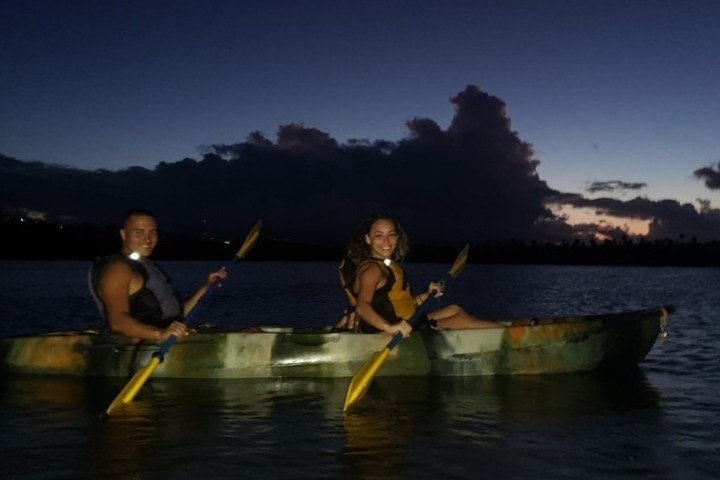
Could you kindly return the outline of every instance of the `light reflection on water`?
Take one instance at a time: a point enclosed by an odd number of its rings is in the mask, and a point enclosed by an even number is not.
[[[507,317],[531,314],[597,313],[666,304],[676,305],[667,342],[657,345],[639,371],[620,376],[574,375],[446,379],[376,378],[365,399],[347,416],[341,412],[348,380],[191,380],[152,379],[121,415],[104,419],[98,418],[126,381],[119,379],[4,378],[0,383],[0,468],[12,478],[378,478],[597,478],[713,478],[720,463],[719,403],[720,383],[718,300],[720,273],[714,269],[489,266],[469,265],[459,280],[449,286],[448,297],[480,315]],[[332,264],[247,263],[205,307],[203,321],[220,323],[327,325],[343,305]],[[3,262],[0,271],[0,303],[3,335],[100,325],[85,291],[84,263]],[[179,262],[168,267],[182,289],[190,290],[214,264]],[[443,274],[445,265],[415,265],[409,272],[422,282]]]
[[[581,466],[586,478],[605,478],[609,468],[618,472],[645,471],[660,479],[671,465],[667,454],[678,450],[661,436],[666,425],[660,396],[642,372],[610,379],[588,374],[485,378],[431,379],[378,377],[357,409],[346,415],[341,412],[347,382],[340,380],[191,380],[153,379],[121,415],[105,418],[98,417],[122,381],[22,377],[5,380],[4,412],[14,418],[4,418],[2,423],[23,433],[13,439],[16,454],[25,459],[22,466],[5,463],[4,467],[42,479],[49,461],[58,473],[76,474],[88,463],[88,477],[153,478],[162,472],[170,478],[199,478],[208,467],[217,475],[277,478],[368,478],[379,474],[381,478],[472,478],[477,471],[493,472],[506,478],[523,478],[531,472],[555,472],[538,478],[560,478],[566,469],[570,478]],[[33,458],[44,458],[41,464],[26,461]]]

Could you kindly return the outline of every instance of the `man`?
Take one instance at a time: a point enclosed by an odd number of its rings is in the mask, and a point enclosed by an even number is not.
[[[164,272],[149,259],[158,241],[157,223],[153,215],[148,210],[134,209],[127,212],[120,233],[122,244],[120,253],[108,256],[95,262],[91,270],[91,290],[113,333],[117,333],[138,339],[164,341],[173,335],[180,337],[188,334],[187,328],[181,321],[207,292],[214,283],[220,279],[226,278],[227,272],[224,267],[210,274],[204,284],[186,302],[182,304]]]

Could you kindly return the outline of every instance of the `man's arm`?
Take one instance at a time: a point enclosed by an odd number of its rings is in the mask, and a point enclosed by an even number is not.
[[[221,267],[220,269],[209,274],[206,281],[194,294],[194,295],[184,302],[183,307],[183,315],[187,317],[192,310],[202,298],[207,293],[214,283],[221,279],[227,278],[227,270],[225,267]]]
[[[98,296],[104,306],[109,327],[112,332],[139,339],[162,341],[173,335],[181,336],[185,335],[186,329],[180,322],[174,322],[168,327],[163,329],[142,323],[130,315],[129,299],[131,292],[139,290],[142,284],[142,280],[125,262],[111,262],[104,268],[98,286]]]

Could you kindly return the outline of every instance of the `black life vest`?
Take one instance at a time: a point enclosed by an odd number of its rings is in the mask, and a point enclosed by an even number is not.
[[[143,287],[129,297],[130,315],[143,323],[165,329],[173,320],[182,320],[182,304],[177,294],[171,285],[167,274],[154,263],[148,260],[133,260],[122,254],[118,253],[97,259],[93,262],[89,274],[89,281],[91,293],[103,317],[107,318],[104,306],[98,297],[97,288],[104,268],[111,263],[120,261],[125,263],[134,271],[140,274],[143,279]]]

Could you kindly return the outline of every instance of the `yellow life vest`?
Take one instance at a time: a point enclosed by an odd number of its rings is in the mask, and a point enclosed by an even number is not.
[[[388,264],[377,259],[377,263],[383,263],[388,270],[388,283],[376,291],[373,300],[373,307],[390,322],[410,319],[416,310],[416,304],[405,276],[405,272],[399,264],[393,261]],[[354,310],[356,302],[356,293],[352,289],[352,284],[354,280],[355,270],[354,266],[343,260],[339,267],[340,283],[348,299],[350,306],[350,311]]]
[[[394,282],[387,294],[389,300],[393,306],[396,316],[404,320],[409,320],[415,312],[416,308],[415,300],[411,293],[409,284],[405,280],[405,272],[398,263],[393,261],[389,266],[394,275]]]

